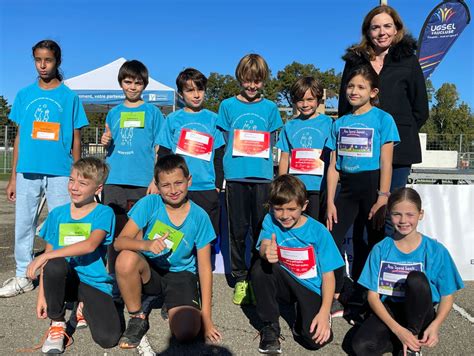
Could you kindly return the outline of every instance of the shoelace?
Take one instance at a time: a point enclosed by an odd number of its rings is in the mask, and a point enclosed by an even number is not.
[[[20,353],[31,353],[35,352],[40,349],[41,349],[44,343],[50,334],[53,336],[53,331],[56,335],[52,338],[56,338],[62,335],[66,336],[67,342],[64,349],[66,350],[69,346],[73,344],[74,340],[73,337],[68,335],[63,327],[59,326],[53,326],[51,325],[45,333],[39,343],[31,348],[18,349],[17,352]]]
[[[264,334],[263,330],[267,328],[263,328],[261,331],[257,331],[256,336],[252,339],[255,340],[263,334]],[[277,338],[278,338],[282,341],[285,341],[285,337],[280,333]]]

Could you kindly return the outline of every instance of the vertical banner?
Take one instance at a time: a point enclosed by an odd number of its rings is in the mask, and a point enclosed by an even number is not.
[[[418,42],[418,57],[425,79],[429,77],[445,56],[448,51],[460,35],[470,21],[470,13],[466,3],[462,0],[446,0],[435,7],[428,16],[421,30]]]

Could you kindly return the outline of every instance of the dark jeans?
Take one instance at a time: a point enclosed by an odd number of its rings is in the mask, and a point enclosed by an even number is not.
[[[431,323],[435,316],[435,312],[433,308],[431,290],[427,278],[423,272],[414,271],[408,274],[406,282],[406,292],[405,301],[396,303],[389,301],[383,302],[387,310],[397,322],[420,338],[425,328]],[[397,337],[393,334],[386,324],[376,315],[372,314],[362,325],[359,330],[355,333],[352,343],[353,349],[356,355],[381,355],[387,352],[400,348],[401,344]]]

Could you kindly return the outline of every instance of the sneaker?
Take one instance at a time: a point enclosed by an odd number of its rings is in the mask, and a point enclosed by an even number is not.
[[[248,304],[249,302],[248,289],[249,284],[248,281],[240,281],[235,284],[233,298],[233,303],[237,305]]]
[[[56,322],[52,321],[48,331],[47,337],[42,346],[42,352],[45,354],[59,354],[64,352],[64,341],[66,335],[69,338],[66,333],[66,322]]]
[[[25,277],[12,277],[5,281],[0,289],[0,297],[11,297],[16,296],[23,293],[31,291],[35,288],[31,280]]]
[[[409,349],[407,349],[406,356],[422,356],[421,348],[420,351],[413,351]],[[401,350],[398,355],[400,356],[404,356],[403,350]]]
[[[280,339],[281,335],[280,334],[280,326],[276,323],[265,323],[264,327],[260,331],[260,335],[259,352],[265,354],[281,354]]]
[[[141,315],[130,317],[127,327],[120,340],[119,343],[120,348],[124,349],[128,349],[135,348],[139,345],[143,337],[149,329],[149,324],[148,320],[144,314],[139,314]]]
[[[156,354],[151,345],[146,335],[144,335],[141,340],[139,345],[137,346],[137,350],[139,354],[139,355],[148,356],[156,356]]]
[[[82,302],[79,302],[78,305],[76,312],[76,321],[77,321],[76,325],[76,329],[83,329],[88,327],[87,321],[85,319],[82,312],[83,304]]]
[[[344,313],[344,306],[336,299],[332,302],[330,314],[332,318],[338,318],[343,317]]]

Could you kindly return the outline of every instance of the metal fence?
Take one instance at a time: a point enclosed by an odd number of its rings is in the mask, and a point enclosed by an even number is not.
[[[437,150],[458,151],[458,168],[474,168],[474,134],[439,134],[437,135],[428,135],[426,142],[426,150]],[[12,154],[14,141],[16,134],[17,128],[13,126],[4,126],[0,128],[0,173],[11,173],[11,168]],[[105,157],[105,152],[104,148],[100,143],[100,138],[103,131],[103,127],[86,127],[81,130],[82,144],[82,156],[88,156]]]

